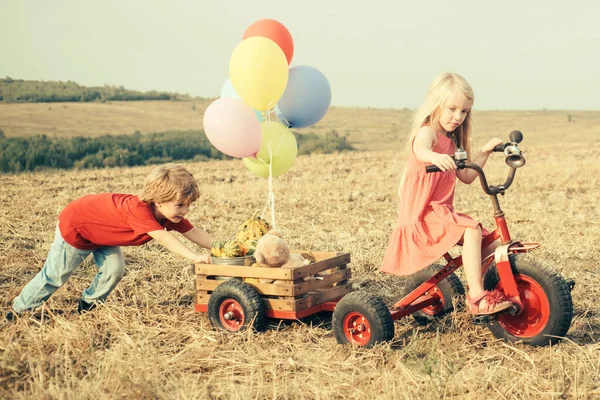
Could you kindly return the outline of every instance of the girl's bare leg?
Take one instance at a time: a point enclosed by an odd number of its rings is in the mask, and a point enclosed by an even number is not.
[[[482,258],[481,244],[482,238],[482,231],[480,225],[476,228],[468,228],[465,230],[463,244],[463,264],[465,268],[465,273],[469,289],[467,300],[469,311],[476,315],[485,315],[494,314],[505,310],[511,307],[511,303],[501,296],[488,294],[483,288],[481,264]],[[487,247],[483,253],[490,254],[498,245],[497,242]]]
[[[469,297],[475,298],[484,291],[482,279],[481,264],[482,257],[481,248],[482,235],[481,226],[476,228],[466,228],[463,238],[463,244],[462,259],[465,271],[466,278],[469,289]]]

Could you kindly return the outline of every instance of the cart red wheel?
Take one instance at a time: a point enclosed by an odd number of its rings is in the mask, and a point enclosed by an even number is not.
[[[225,299],[221,304],[219,308],[218,317],[221,323],[227,330],[232,331],[237,331],[244,325],[245,321],[245,316],[243,308],[239,302],[234,299]]]
[[[371,347],[377,343],[388,341],[392,339],[394,335],[394,329],[393,320],[387,307],[382,300],[375,296],[362,292],[351,292],[342,298],[335,308],[332,319],[332,323],[335,336],[338,343],[343,344],[351,344],[363,347]]]
[[[530,255],[522,254],[518,255],[508,255],[523,306],[522,311],[518,315],[501,314],[494,320],[490,321],[488,327],[494,336],[509,341],[520,341],[535,346],[542,346],[556,343],[567,333],[572,319],[573,311],[572,299],[569,286],[562,276],[552,268],[538,261]],[[487,289],[497,289],[502,290],[502,284],[499,280],[495,264],[492,264],[486,272],[483,285]]]
[[[434,294],[440,299],[436,302],[412,314],[413,318],[421,325],[427,324],[449,313],[453,310],[453,297],[461,298],[464,297],[464,288],[459,278],[453,272],[449,276],[437,284],[432,290],[430,294]],[[416,273],[409,278],[407,282],[401,297],[404,297],[441,270],[444,266],[434,264]]]
[[[343,330],[345,335],[349,342],[356,344],[360,346],[365,346],[371,338],[371,327],[367,318],[362,314],[358,312],[351,312],[345,316],[343,323]]]
[[[259,294],[252,286],[237,279],[232,279],[223,283],[216,288],[211,295],[208,304],[208,314],[211,324],[218,328],[233,332],[244,330],[249,328],[258,331],[264,330],[265,317],[264,304]]]

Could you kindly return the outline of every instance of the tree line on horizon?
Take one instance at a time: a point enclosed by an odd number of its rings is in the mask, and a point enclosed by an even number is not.
[[[137,131],[133,134],[107,135],[96,137],[86,137],[82,136],[63,138],[41,134],[29,137],[13,137],[7,138],[0,125],[0,173],[17,173],[51,169],[80,169],[114,167],[126,167],[155,164],[182,160],[203,161],[214,159],[232,159],[219,151],[210,143],[203,130],[168,131],[144,134]],[[9,103],[38,102],[71,102],[165,100],[186,99],[190,96],[156,91],[140,92],[126,89],[122,86],[86,87],[71,81],[66,82],[23,80],[8,77],[0,80],[0,102]],[[345,137],[333,130],[323,135],[294,133],[298,144],[298,154],[343,152],[355,150],[347,141]]]
[[[153,91],[144,92],[126,89],[122,86],[113,86],[107,85],[103,86],[89,87],[84,86],[72,81],[63,82],[57,81],[43,81],[14,79],[7,77],[0,80],[0,102],[9,103],[44,102],[95,102],[118,101],[163,100],[174,100],[188,98],[190,96],[173,93]]]
[[[138,130],[134,134],[108,135],[97,137],[85,137],[81,136],[64,138],[53,137],[43,134],[30,137],[6,137],[4,131],[0,129],[0,172],[5,173],[17,173],[50,169],[79,169],[139,166],[186,160],[197,162],[215,159],[232,159],[218,150],[209,142],[203,130],[166,131],[146,134],[142,135]],[[299,154],[344,152],[355,150],[346,140],[346,136],[341,136],[334,130],[323,135],[295,133]]]

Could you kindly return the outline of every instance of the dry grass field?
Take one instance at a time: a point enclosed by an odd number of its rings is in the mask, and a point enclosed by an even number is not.
[[[543,243],[533,254],[556,268],[566,278],[575,278],[573,323],[565,339],[556,346],[539,348],[496,340],[485,327],[473,325],[467,313],[460,310],[429,326],[418,326],[410,317],[395,321],[395,340],[367,349],[336,345],[328,312],[294,322],[271,320],[265,332],[231,334],[213,330],[205,314],[193,312],[194,279],[188,262],[152,244],[124,249],[127,266],[126,276],[103,306],[81,317],[76,311],[77,300],[96,272],[92,262],[84,263],[38,314],[10,323],[0,321],[0,399],[201,399],[205,398],[340,399],[435,399],[444,398],[477,399],[600,399],[600,310],[596,301],[600,296],[600,223],[599,190],[600,112],[485,112],[476,113],[477,145],[492,136],[506,138],[511,129],[521,129],[525,136],[522,147],[528,163],[517,172],[515,183],[501,200],[513,238]],[[399,110],[333,108],[313,132],[336,130],[363,151],[343,154],[300,156],[291,170],[275,181],[277,225],[293,248],[351,253],[354,288],[377,294],[387,302],[397,300],[405,281],[378,272],[386,241],[394,225],[397,181],[406,156],[400,150],[411,112]],[[40,269],[50,247],[58,213],[71,200],[94,191],[138,192],[150,167],[77,171],[56,171],[0,176],[0,308],[3,316],[24,284]],[[181,102],[133,104],[0,105],[0,126],[9,137],[42,132],[59,135],[143,132],[201,127],[202,107]],[[188,218],[218,238],[227,237],[256,210],[262,210],[267,200],[267,181],[250,174],[239,160],[186,164],[198,180],[203,194]],[[476,184],[458,186],[456,208],[492,226],[491,202]],[[507,170],[500,156],[494,154],[485,169],[492,184],[504,180]]]

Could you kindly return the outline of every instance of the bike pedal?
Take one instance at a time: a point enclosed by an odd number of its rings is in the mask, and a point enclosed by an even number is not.
[[[488,315],[479,315],[474,317],[473,318],[473,323],[476,325],[485,325],[491,322],[492,316]]]
[[[520,309],[518,305],[514,304],[504,312],[500,312],[503,313],[504,313],[512,315],[516,315],[519,313]]]

